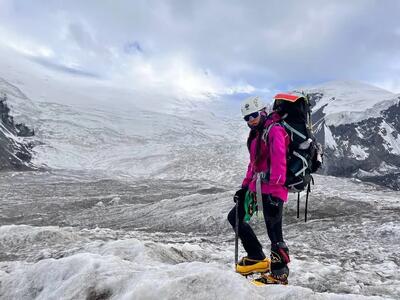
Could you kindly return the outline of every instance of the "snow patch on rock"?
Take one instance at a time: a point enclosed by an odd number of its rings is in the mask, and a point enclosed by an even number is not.
[[[383,122],[380,125],[380,134],[382,137],[386,142],[386,144],[384,144],[385,149],[386,149],[391,153],[396,155],[400,155],[400,139],[399,135],[395,134],[396,135],[392,134],[395,132],[397,133],[395,129],[385,121],[381,121]]]
[[[332,149],[336,149],[337,148],[337,144],[333,135],[331,131],[328,126],[324,125],[325,139],[325,146]]]
[[[364,147],[363,147],[360,145],[352,145],[351,144],[350,149],[354,158],[358,160],[364,160],[368,158],[369,157],[368,148]]]

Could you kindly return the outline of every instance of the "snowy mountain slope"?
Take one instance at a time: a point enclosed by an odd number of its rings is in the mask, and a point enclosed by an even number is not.
[[[202,176],[202,172],[192,168],[189,172],[183,162],[190,163],[190,158],[199,145],[204,145],[204,154],[208,156],[208,160],[212,160],[214,156],[213,152],[230,143],[236,143],[237,137],[247,131],[244,125],[240,134],[236,130],[238,122],[233,124],[226,113],[231,110],[228,105],[221,104],[221,100],[208,97],[196,98],[156,91],[142,91],[119,86],[115,86],[104,80],[89,78],[78,78],[69,74],[61,74],[38,65],[23,57],[17,57],[11,65],[7,59],[0,60],[0,75],[4,77],[0,90],[10,95],[10,102],[17,115],[34,124],[37,144],[33,161],[37,166],[45,166],[56,169],[90,170],[108,174],[136,176],[166,176],[166,170],[175,170],[177,165],[180,169],[178,173],[168,172],[172,176],[182,178],[194,176]],[[225,158],[220,159],[220,169],[229,164],[230,154],[226,151]],[[9,54],[6,49],[0,49],[5,58]],[[12,95],[24,95],[16,97]]]
[[[37,120],[37,128],[38,136],[43,144],[35,147],[36,154],[34,161],[37,165],[44,164],[52,168],[83,170],[93,170],[121,175],[142,176],[159,176],[166,177],[167,173],[176,178],[182,177],[200,176],[193,166],[196,162],[192,155],[198,156],[202,160],[218,160],[221,169],[230,163],[229,147],[223,147],[231,143],[236,143],[233,139],[237,137],[236,133],[228,133],[225,125],[221,119],[210,121],[213,126],[209,126],[209,121],[196,120],[194,116],[181,116],[143,111],[137,111],[138,115],[129,112],[116,114],[111,112],[94,110],[90,113],[79,111],[73,107],[68,107],[56,104],[50,105],[46,103],[42,106],[46,119]],[[215,156],[218,147],[226,157]],[[199,168],[203,168],[205,164],[200,164]],[[226,129],[220,131],[218,127]],[[227,139],[224,134],[228,135]]]
[[[35,117],[39,115],[40,111],[32,101],[16,86],[11,84],[4,79],[0,77],[0,95],[7,95],[7,103],[11,111],[16,122],[20,122],[24,123],[29,126],[32,126],[36,119]],[[0,73],[7,74],[3,69]]]
[[[396,102],[396,95],[390,92],[371,85],[355,81],[333,81],[309,88],[304,88],[309,92],[320,96],[316,98],[316,104],[313,110],[317,111],[321,108],[325,116],[325,123],[328,125],[338,125],[356,122],[367,118],[379,116],[380,111],[384,110]]]
[[[325,173],[337,176],[355,176],[361,179],[376,182],[400,190],[400,120],[398,116],[400,112],[400,97],[389,92],[368,85],[355,82],[333,82],[308,90],[316,103],[313,109],[313,116],[314,128],[317,137],[325,146],[326,151],[325,162]]]
[[[233,232],[226,221],[226,214],[234,204],[232,200],[233,186],[219,186],[197,182],[158,181],[153,183],[144,181],[94,180],[90,177],[72,173],[56,174],[40,172],[14,178],[7,174],[1,174],[0,191],[8,190],[8,195],[0,210],[1,224],[32,224],[28,225],[4,225],[0,227],[0,297],[7,299],[16,291],[19,299],[58,299],[62,294],[65,299],[84,299],[90,295],[102,295],[106,299],[157,298],[226,299],[381,299],[367,296],[378,295],[391,299],[400,297],[400,279],[398,275],[400,232],[397,220],[400,205],[398,193],[372,185],[335,177],[316,176],[316,184],[309,203],[309,223],[296,219],[296,200],[291,198],[285,210],[285,236],[291,251],[291,269],[290,286],[258,288],[250,285],[245,278],[233,272],[232,263],[234,252]],[[263,223],[256,216],[251,220],[267,252],[269,247]],[[15,182],[10,190],[9,181]]]
[[[39,145],[35,149],[34,162],[38,165],[45,165],[51,168],[85,170],[121,175],[184,179],[195,177],[208,179],[208,161],[216,164],[212,178],[230,183],[239,176],[232,171],[236,165],[242,165],[246,152],[242,142],[245,138],[247,129],[237,113],[232,119],[232,108],[221,100],[206,96],[200,99],[158,91],[146,91],[114,85],[108,81],[97,78],[89,78],[66,74],[47,69],[22,56],[18,56],[10,64],[10,50],[1,48],[0,70],[3,77],[0,88],[11,95],[10,101],[16,114],[30,123],[35,123]],[[306,90],[312,93],[316,102],[314,109],[314,120],[317,136],[326,146],[325,173],[340,176],[356,176],[398,188],[399,184],[398,176],[400,145],[396,117],[399,100],[394,94],[372,86],[356,82],[341,81],[328,83]],[[28,96],[14,97],[22,94],[16,85]]]
[[[93,109],[90,113],[80,111],[74,107],[56,104],[39,104],[46,117],[36,123],[38,135],[43,144],[35,148],[36,154],[35,161],[38,165],[42,163],[54,168],[96,170],[105,170],[117,173],[128,173],[136,176],[156,173],[161,168],[166,167],[179,149],[192,148],[200,144],[209,143],[211,139],[215,143],[222,143],[225,139],[222,133],[207,125],[207,123],[189,116],[180,117],[173,115],[140,110],[134,112],[126,111],[118,114],[104,110]],[[67,162],[64,157],[69,157]]]

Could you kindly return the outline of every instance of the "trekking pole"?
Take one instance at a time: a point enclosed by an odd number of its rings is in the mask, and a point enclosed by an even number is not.
[[[307,189],[306,197],[305,210],[305,222],[307,222],[307,218],[308,206],[308,202],[309,194],[311,189],[310,188],[310,184],[312,183],[309,183]]]
[[[234,198],[236,203],[235,208],[235,271],[236,269],[236,265],[238,261],[238,240],[239,222],[239,216],[238,212],[239,204],[239,197],[235,196]]]
[[[299,212],[300,206],[299,208],[300,204],[300,192],[298,193],[297,204],[297,218],[299,218]]]
[[[306,198],[305,213],[305,222],[307,222],[307,217],[308,207],[308,203],[309,195],[311,191],[311,182],[312,182],[313,185],[314,183],[314,179],[311,175],[311,181],[308,185],[307,190]]]

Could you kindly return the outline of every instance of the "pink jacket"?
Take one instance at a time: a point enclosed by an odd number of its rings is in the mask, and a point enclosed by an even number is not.
[[[260,152],[261,156],[258,162],[256,164],[256,155],[257,143],[259,131],[255,137],[251,142],[249,151],[250,153],[250,160],[247,172],[242,184],[242,187],[248,187],[251,191],[256,192],[257,172],[265,172],[269,173],[269,182],[262,181],[261,190],[263,194],[270,194],[286,202],[288,197],[288,191],[284,184],[286,180],[286,157],[290,140],[288,135],[283,127],[277,124],[271,127],[268,136],[268,144],[261,140],[261,145]],[[279,114],[274,113],[265,120],[264,128],[268,128],[273,123],[279,120]]]

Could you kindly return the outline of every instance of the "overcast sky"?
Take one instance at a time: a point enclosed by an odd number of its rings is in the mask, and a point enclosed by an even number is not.
[[[95,77],[137,87],[148,87],[181,88],[189,92],[226,94],[235,93],[268,93],[272,91],[289,89],[297,86],[312,85],[331,80],[360,80],[400,93],[400,0],[293,1],[177,0],[165,1],[137,0],[133,1],[109,0],[52,0],[0,0],[0,43],[11,47],[41,64],[60,71]]]

